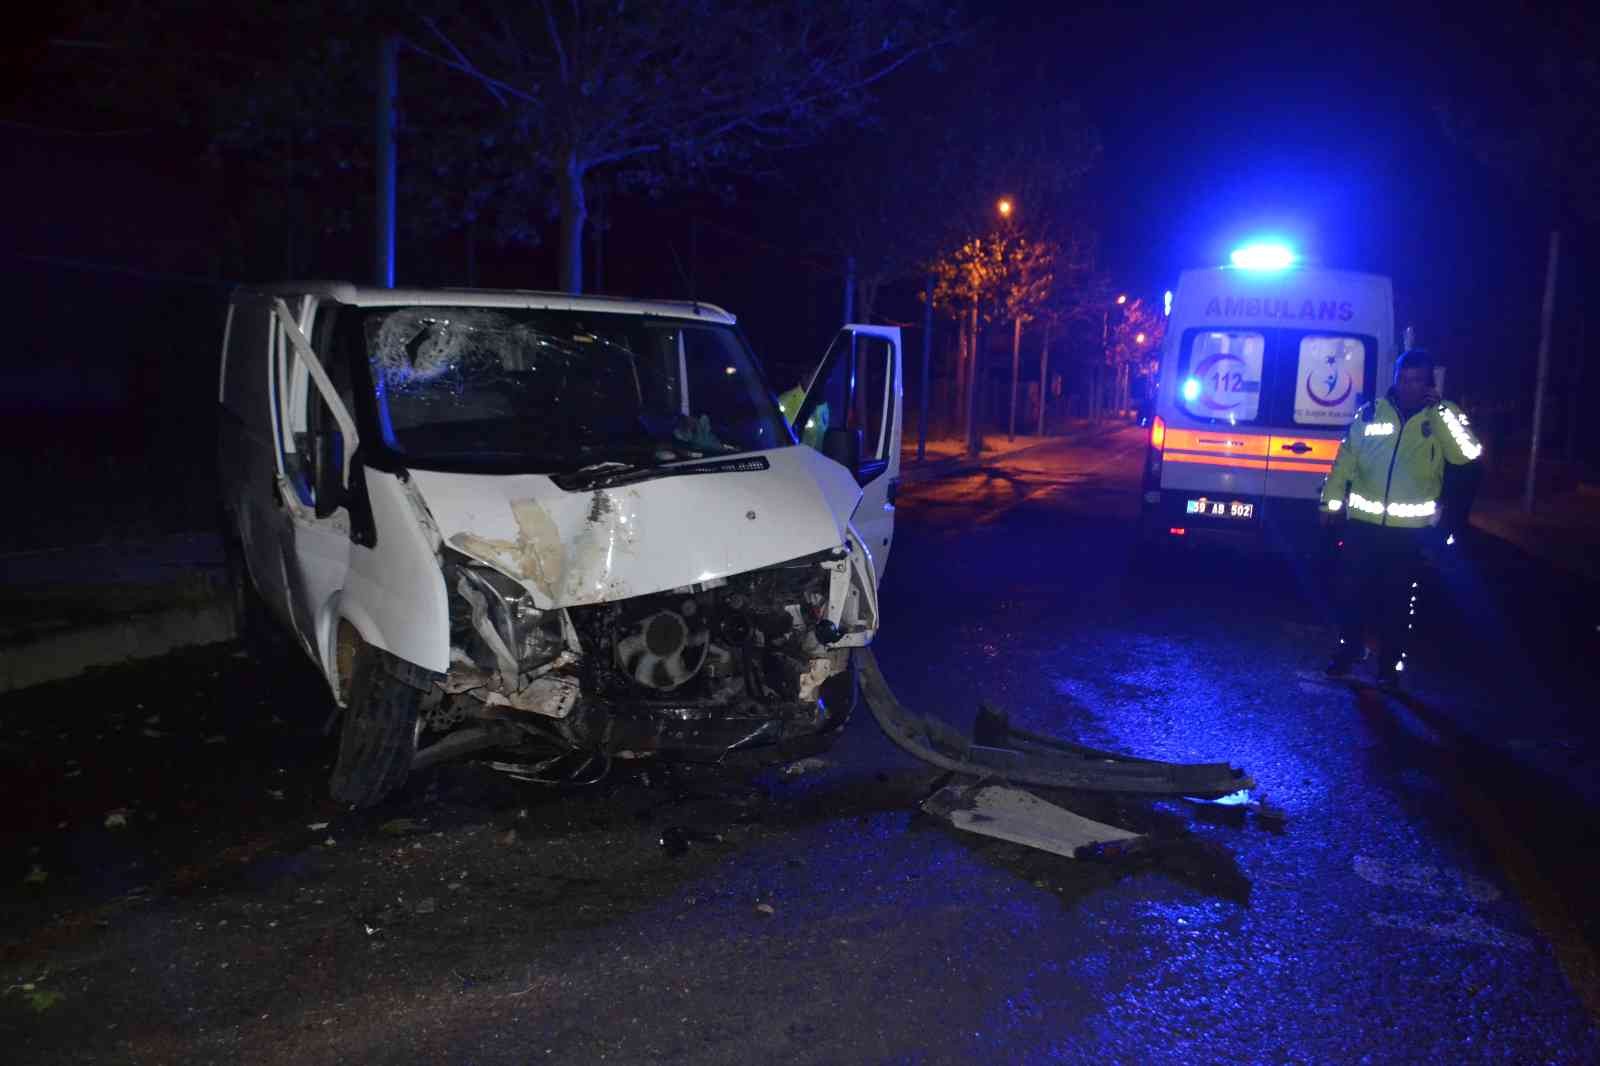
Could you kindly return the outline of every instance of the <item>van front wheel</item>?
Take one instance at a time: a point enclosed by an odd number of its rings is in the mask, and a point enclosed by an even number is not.
[[[356,654],[348,704],[345,712],[337,761],[330,779],[330,793],[336,801],[362,807],[376,806],[406,782],[415,750],[417,726],[424,693],[411,675],[415,668],[379,649],[363,644]]]

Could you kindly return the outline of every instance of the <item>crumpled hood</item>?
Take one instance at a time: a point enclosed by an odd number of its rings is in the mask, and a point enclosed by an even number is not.
[[[662,477],[617,487],[568,492],[543,475],[480,475],[413,470],[411,474],[446,544],[516,578],[527,587],[539,609],[593,604],[650,594],[750,571],[840,545],[862,492],[848,472],[807,446],[793,446],[739,457],[764,456],[770,469]]]

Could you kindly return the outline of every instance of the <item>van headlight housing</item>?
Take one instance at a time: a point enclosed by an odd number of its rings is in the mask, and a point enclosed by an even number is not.
[[[525,587],[508,576],[488,566],[460,558],[448,570],[450,590],[456,602],[452,604],[453,628],[467,628],[476,640],[468,640],[468,655],[485,667],[491,666],[513,676],[547,663],[563,652],[565,641],[561,611],[539,611]]]

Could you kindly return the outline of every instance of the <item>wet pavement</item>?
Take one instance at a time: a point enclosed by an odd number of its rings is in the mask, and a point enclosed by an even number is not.
[[[645,766],[582,790],[520,786],[469,764],[422,775],[388,808],[353,815],[323,798],[332,751],[318,680],[285,650],[206,649],[0,697],[0,772],[4,772],[0,1035],[11,1061],[322,1062],[1588,1062],[1600,1060],[1592,882],[1599,850],[1592,695],[1600,663],[1591,590],[1491,540],[1473,540],[1426,579],[1406,697],[1324,681],[1326,565],[1191,550],[1149,562],[1131,544],[1142,437],[1132,429],[1092,443],[1050,445],[904,492],[876,653],[903,703],[967,727],[986,698],[1024,727],[1157,758],[1231,762],[1250,771],[1285,823],[1214,805],[1048,793],[1079,813],[1149,834],[1150,846],[1128,855],[1075,861],[952,831],[916,808],[944,779],[900,754],[860,712],[820,767],[672,772]]]

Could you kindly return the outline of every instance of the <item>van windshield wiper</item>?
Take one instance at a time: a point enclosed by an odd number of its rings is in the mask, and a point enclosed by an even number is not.
[[[581,491],[613,487],[667,477],[765,471],[770,469],[770,462],[764,455],[706,461],[690,460],[638,465],[614,461],[598,463],[567,474],[551,475],[551,480],[566,491]]]

